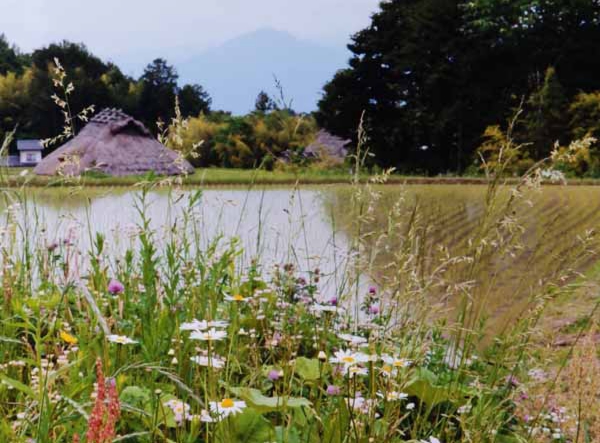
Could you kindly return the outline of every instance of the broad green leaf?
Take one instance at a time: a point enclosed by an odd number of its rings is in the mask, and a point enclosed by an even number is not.
[[[251,408],[247,408],[240,414],[233,417],[232,422],[236,437],[235,441],[241,443],[261,443],[271,441],[274,433],[274,430],[270,422],[263,417],[255,410]]]
[[[270,397],[264,396],[258,389],[244,388],[230,388],[231,392],[238,396],[248,403],[248,405],[260,412],[268,412],[282,409],[284,405],[288,408],[311,407],[311,402],[305,398],[291,397]]]
[[[424,368],[418,368],[411,380],[403,390],[410,395],[418,397],[422,402],[426,403],[429,407],[433,407],[443,402],[450,401],[455,397],[447,387],[437,385],[437,377],[434,373]],[[459,399],[461,403],[465,400]]]
[[[295,371],[301,378],[307,381],[314,381],[320,379],[319,362],[317,359],[309,359],[305,357],[298,357],[296,360]]]
[[[140,409],[145,409],[150,403],[151,399],[151,395],[149,389],[136,386],[128,386],[123,389],[120,395],[120,400],[123,402]]]

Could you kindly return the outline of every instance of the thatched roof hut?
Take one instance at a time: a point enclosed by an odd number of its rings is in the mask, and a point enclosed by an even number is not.
[[[141,174],[151,171],[161,175],[174,175],[193,172],[192,166],[175,152],[167,148],[156,140],[142,123],[116,109],[105,109],[91,119],[79,134],[42,160],[33,171],[40,175],[53,175],[57,174],[78,175],[86,171],[97,171],[116,176]]]
[[[338,161],[343,162],[348,153],[347,145],[351,143],[351,140],[345,140],[330,133],[324,130],[319,130],[315,139],[310,145],[305,148],[304,155],[309,158],[315,158],[325,156]]]

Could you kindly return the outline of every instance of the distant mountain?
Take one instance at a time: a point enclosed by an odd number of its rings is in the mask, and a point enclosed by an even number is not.
[[[213,108],[230,111],[236,114],[243,114],[253,109],[255,99],[261,89],[273,96],[277,94],[273,75],[279,79],[284,90],[286,101],[293,99],[292,107],[297,111],[308,112],[315,110],[324,84],[331,79],[337,70],[346,66],[350,53],[345,47],[332,48],[297,39],[289,33],[268,29],[262,29],[238,37],[187,60],[176,64],[180,77],[180,84],[189,83],[199,83],[208,91],[213,99]]]

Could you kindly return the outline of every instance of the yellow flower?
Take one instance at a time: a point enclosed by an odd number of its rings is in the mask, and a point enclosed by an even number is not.
[[[234,406],[234,402],[232,399],[226,398],[221,402],[221,407],[226,408],[231,408]]]
[[[63,330],[60,331],[60,336],[62,340],[69,344],[76,344],[78,343],[78,339],[72,335],[67,332]]]
[[[244,296],[238,293],[232,296],[229,296],[227,295],[223,298],[227,301],[236,302],[243,302],[248,301]]]

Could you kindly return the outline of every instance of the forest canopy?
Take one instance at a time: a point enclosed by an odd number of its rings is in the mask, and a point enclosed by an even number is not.
[[[339,71],[325,87],[317,116],[318,123],[341,137],[351,137],[355,134],[356,124],[364,110],[371,147],[379,164],[414,173],[462,172],[472,164],[486,128],[491,125],[502,125],[522,106],[518,138],[532,143],[527,154],[534,159],[548,153],[556,141],[567,144],[573,135],[597,130],[598,123],[585,112],[597,112],[600,74],[600,3],[594,0],[393,0],[382,2],[370,25],[353,36],[348,46],[352,54],[348,67]]]

